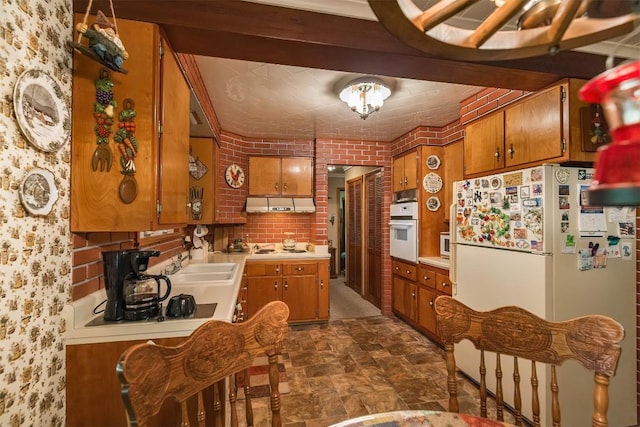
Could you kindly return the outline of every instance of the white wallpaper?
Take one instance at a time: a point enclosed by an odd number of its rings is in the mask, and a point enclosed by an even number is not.
[[[0,426],[64,426],[65,385],[64,334],[65,326],[60,310],[68,300],[71,281],[71,236],[69,228],[70,143],[50,154],[39,151],[23,138],[13,113],[13,88],[21,73],[29,68],[45,71],[59,83],[68,106],[71,98],[71,55],[66,48],[67,37],[72,38],[72,4],[70,0],[0,0]],[[36,167],[53,172],[60,196],[47,216],[32,216],[23,209],[18,190],[25,173]]]

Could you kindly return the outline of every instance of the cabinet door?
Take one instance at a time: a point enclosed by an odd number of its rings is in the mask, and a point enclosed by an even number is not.
[[[417,155],[417,151],[412,151],[414,152],[409,153],[404,156],[404,167],[405,181],[404,188],[405,190],[417,188],[417,180],[418,174],[417,172],[418,168]]]
[[[97,152],[96,120],[94,113],[96,98],[96,80],[100,78],[102,65],[79,52],[74,52],[73,65],[72,115],[71,174],[71,199],[70,229],[74,232],[107,231],[139,231],[152,229],[156,213],[156,182],[158,158],[156,111],[158,76],[159,29],[156,25],[119,19],[118,30],[122,40],[136,40],[126,45],[129,56],[124,65],[129,74],[110,72],[110,79],[113,83],[113,98],[117,103],[113,116],[112,133],[118,129],[118,118],[125,96],[135,101],[135,135],[138,141],[138,153],[135,159],[137,195],[131,203],[124,203],[119,196],[119,190],[123,177],[118,148],[111,135],[103,153],[111,158],[111,167],[107,170],[107,161],[100,162],[94,171],[92,164]],[[75,14],[75,23],[83,22],[84,14]],[[90,16],[87,22],[94,22],[96,16]]]
[[[282,158],[282,187],[281,191],[282,195],[293,196],[312,196],[313,192],[313,160],[310,158]]]
[[[465,127],[464,152],[464,175],[476,174],[502,168],[504,164],[504,113],[502,112],[479,119]]]
[[[330,314],[330,275],[329,277],[330,270],[327,261],[318,262],[318,320],[329,320]]]
[[[414,284],[398,276],[393,275],[393,309],[397,311],[412,320],[416,320],[417,308],[417,286]]]
[[[277,301],[282,299],[282,279],[279,277],[248,277],[244,279],[247,287],[247,308],[246,319],[250,319],[258,310],[271,301]]]
[[[393,159],[393,191],[396,192],[403,191],[405,187],[404,180],[405,182],[404,162],[404,158],[405,157],[401,156]]]
[[[200,162],[207,168],[207,172],[199,179],[194,178],[190,172],[189,177],[189,197],[191,194],[191,189],[195,187],[201,188],[203,196],[201,214],[200,219],[195,219],[192,211],[189,216],[189,224],[212,224],[214,221],[214,215],[215,207],[214,202],[215,198],[214,188],[215,166],[214,155],[215,141],[210,138],[190,138],[190,153],[196,163]]]
[[[566,91],[564,86],[560,85],[541,92],[505,110],[505,166],[509,167],[532,162],[562,157],[566,147],[563,143],[563,114],[563,107]]]
[[[434,271],[422,266],[420,266],[418,270],[418,280],[420,284],[434,289],[436,288],[436,274]]]
[[[437,296],[435,290],[420,286],[418,290],[419,295],[418,298],[418,305],[419,309],[418,316],[418,324],[430,332],[437,334],[436,319],[435,307],[434,303]]]
[[[436,275],[436,287],[438,292],[451,296],[452,294],[452,285],[449,279],[448,274],[437,272]]]
[[[249,195],[279,195],[281,191],[281,159],[278,157],[255,157],[249,157]]]
[[[308,321],[317,319],[318,295],[318,289],[316,283],[316,275],[305,275],[303,276],[289,276],[283,277],[283,282],[282,301],[288,305],[290,312],[289,317],[289,321]]]
[[[164,50],[161,67],[161,101],[161,115],[162,131],[160,141],[159,196],[161,208],[158,219],[158,223],[163,225],[172,224],[186,224],[190,217],[190,209],[188,205],[188,198],[189,176],[188,170],[189,142],[189,125],[190,91],[174,53],[166,42],[163,44]]]

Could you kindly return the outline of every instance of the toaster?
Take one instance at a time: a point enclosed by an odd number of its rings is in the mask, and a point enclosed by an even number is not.
[[[171,297],[168,303],[165,315],[168,317],[176,318],[181,317],[189,317],[193,315],[196,309],[196,304],[193,295],[185,294],[179,294]]]

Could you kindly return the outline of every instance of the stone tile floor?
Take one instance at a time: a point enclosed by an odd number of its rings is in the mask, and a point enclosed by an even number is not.
[[[281,396],[283,426],[288,427],[325,427],[333,423],[366,414],[405,409],[421,409],[444,410],[448,407],[448,396],[446,390],[446,372],[442,350],[425,337],[398,319],[380,316],[337,320],[322,324],[290,325],[285,351],[290,357],[291,366],[287,371],[291,392]],[[459,399],[462,412],[478,414],[477,388],[461,375],[458,380]],[[269,398],[254,399],[254,416],[255,426],[270,426]],[[488,411],[496,412],[491,405]],[[507,416],[505,421],[514,421]]]

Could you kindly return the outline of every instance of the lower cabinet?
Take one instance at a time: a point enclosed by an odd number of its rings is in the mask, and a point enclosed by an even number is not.
[[[72,427],[127,426],[127,420],[124,405],[120,394],[121,386],[116,373],[116,365],[123,351],[135,344],[143,343],[148,340],[137,340],[71,345],[66,346],[66,427]],[[181,416],[179,403],[171,399],[167,399],[163,404],[160,412],[149,420],[148,427],[172,425],[178,425]],[[153,339],[158,345],[173,346],[182,343],[187,337]],[[189,401],[189,407],[192,411],[189,416],[192,421],[197,420],[196,408],[198,403]],[[213,402],[213,388],[205,390],[205,397],[207,402]],[[219,394],[223,399],[226,394],[223,389],[219,389]],[[221,408],[224,412],[224,403]]]
[[[435,308],[435,299],[440,295],[451,295],[451,283],[448,277],[448,270],[423,264],[416,264],[394,259],[392,261],[393,289],[392,293],[393,297],[392,307],[395,314],[416,329],[438,343],[441,343],[438,335]]]
[[[247,261],[245,265],[243,289],[246,319],[250,318],[262,307],[270,301],[280,300],[286,303],[290,309],[289,322],[303,322],[329,320],[329,261],[324,259],[319,261],[314,260],[296,261],[289,260],[281,261]]]

